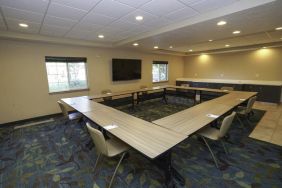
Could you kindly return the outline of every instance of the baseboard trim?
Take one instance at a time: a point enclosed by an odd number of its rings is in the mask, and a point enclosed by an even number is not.
[[[30,121],[34,121],[45,118],[47,119],[57,117],[62,115],[62,113],[54,113],[56,114],[52,114],[41,116],[31,118],[17,121],[5,123],[4,124],[0,124],[1,129],[3,127],[5,127],[12,126],[18,124],[23,124]]]

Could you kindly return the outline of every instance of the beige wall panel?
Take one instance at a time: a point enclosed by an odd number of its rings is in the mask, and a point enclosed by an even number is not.
[[[160,60],[169,61],[169,83],[163,84],[175,84],[176,78],[183,77],[184,69],[184,62],[182,57],[153,54],[127,50],[103,48],[95,48],[66,45],[60,45],[44,43],[37,43],[18,41],[4,40],[0,40],[0,97],[0,124],[29,118],[51,114],[60,112],[59,108],[56,101],[61,98],[93,94],[100,93],[102,89],[108,88],[114,91],[119,91],[139,88],[142,85],[152,86],[152,60]],[[79,92],[60,94],[49,94],[45,64],[45,56],[64,56],[87,57],[88,73],[88,78],[90,91]],[[112,82],[111,75],[111,58],[131,58],[142,59],[142,79],[133,81]]]
[[[196,78],[219,79],[254,80],[263,80],[278,81],[282,81],[282,48],[270,48],[268,49],[262,49],[250,51],[231,53],[209,55],[191,56],[185,57],[184,72],[184,77],[189,78]]]

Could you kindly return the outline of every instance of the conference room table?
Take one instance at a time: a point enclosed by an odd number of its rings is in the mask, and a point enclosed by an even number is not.
[[[169,187],[174,187],[174,181],[175,179],[179,181],[181,185],[184,185],[185,179],[176,171],[171,162],[171,149],[202,128],[228,113],[239,105],[245,102],[251,97],[256,95],[256,92],[230,91],[226,91],[222,90],[205,88],[198,88],[179,86],[169,86],[162,86],[114,93],[68,98],[62,99],[65,103],[81,113],[90,120],[127,144],[148,158],[154,161],[164,172],[166,180],[166,185]],[[197,91],[203,91],[218,92],[224,95],[208,101],[199,104],[187,109],[171,115],[152,122],[149,122],[125,113],[113,108],[94,101],[93,99],[99,99],[105,97],[122,96],[130,94],[134,98],[134,94],[146,91],[156,91],[163,90],[165,98],[165,92],[170,89],[174,90],[181,89]],[[108,127],[115,127],[109,129]]]
[[[85,97],[75,97],[73,98],[68,98],[62,99],[65,103],[81,113],[90,120],[102,128],[121,140],[148,158],[154,161],[164,172],[166,181],[166,185],[169,187],[174,187],[174,179],[178,179],[183,186],[185,181],[181,175],[173,168],[171,161],[171,149],[178,144],[187,138],[187,136],[162,127],[147,121],[138,118],[102,104],[96,102]],[[110,129],[107,127],[115,127]]]
[[[245,102],[250,98],[258,94],[256,92],[252,92],[232,91],[228,91],[228,94],[219,97],[199,104],[195,106],[179,112],[163,118],[154,121],[152,122],[156,124],[168,129],[181,133],[185,134],[189,136],[204,127],[210,124],[227,113],[233,110],[238,106]]]
[[[135,99],[137,100],[137,104],[139,103],[140,97],[139,95],[140,93],[149,92],[151,91],[152,92],[162,91],[163,93],[163,98],[165,101],[166,102],[165,94],[167,86],[156,86],[154,87],[143,88],[141,89],[130,90],[115,92],[110,92],[103,94],[97,94],[89,96],[83,96],[86,98],[92,100],[103,99],[111,97],[126,97],[131,96],[132,109],[135,105]]]
[[[191,90],[197,92],[199,92],[199,95],[201,95],[201,91],[215,92],[220,93],[226,93],[226,90],[213,89],[207,88],[187,87],[183,86],[165,85],[161,86],[157,86],[144,88],[140,89],[130,90],[115,92],[111,92],[103,94],[97,94],[89,96],[83,96],[86,98],[92,100],[103,99],[111,97],[126,97],[131,96],[132,109],[135,105],[135,98],[137,105],[140,101],[140,94],[150,92],[162,92],[162,99],[167,103],[166,97],[165,97],[167,93],[167,90]]]

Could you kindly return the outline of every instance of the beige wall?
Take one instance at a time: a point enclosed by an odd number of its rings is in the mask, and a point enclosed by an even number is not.
[[[184,71],[184,77],[191,78],[198,78],[221,79],[229,79],[252,80],[269,80],[282,81],[282,48],[270,48],[268,49],[264,49],[234,53],[230,53],[210,55],[190,56],[185,58]]]
[[[152,86],[151,64],[153,60],[164,60],[169,61],[169,84],[175,84],[175,79],[179,77],[183,77],[184,66],[182,57],[159,55],[126,50],[99,48],[92,48],[64,45],[59,45],[43,43],[36,43],[17,41],[0,40],[0,119],[0,124],[29,118],[61,112],[55,101],[61,98],[99,93],[102,89],[109,88],[113,91],[118,91],[139,88],[140,85]],[[70,56],[87,57],[88,67],[88,78],[90,91],[64,94],[48,94],[48,87],[46,71],[44,60],[45,56]],[[111,58],[135,58],[142,59],[142,79],[135,81],[111,82]]]

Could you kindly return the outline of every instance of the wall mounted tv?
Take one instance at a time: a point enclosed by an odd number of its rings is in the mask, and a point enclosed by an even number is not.
[[[134,80],[141,79],[141,64],[142,60],[134,59],[112,59],[112,80],[115,81]]]

